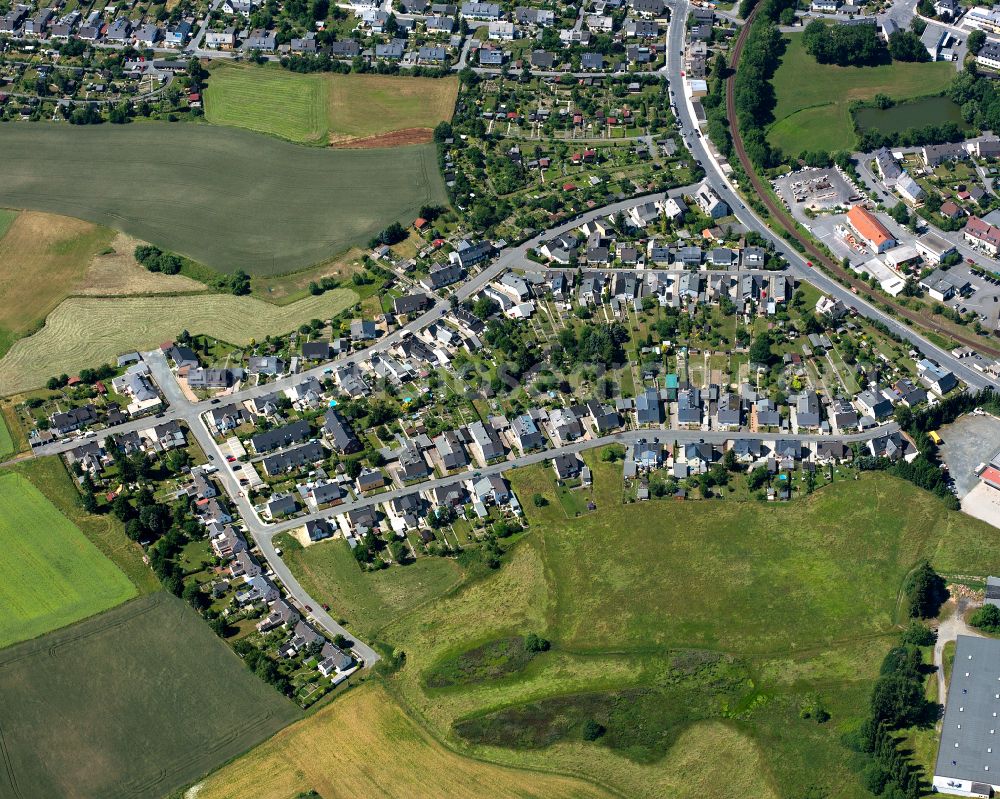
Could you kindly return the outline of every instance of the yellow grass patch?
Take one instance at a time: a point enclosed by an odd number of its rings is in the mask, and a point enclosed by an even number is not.
[[[0,361],[0,395],[15,393],[39,386],[52,374],[73,374],[82,368],[100,365],[126,350],[148,349],[186,329],[193,333],[202,333],[238,345],[248,344],[251,340],[289,331],[314,318],[329,318],[355,302],[357,294],[349,289],[338,289],[279,308],[256,298],[216,294],[158,297],[109,298],[75,297],[66,300],[46,319],[45,326],[36,334],[18,341]]]
[[[123,233],[118,233],[107,249],[114,250],[108,253],[100,252],[94,255],[81,283],[74,293],[87,296],[112,296],[175,293],[192,293],[206,290],[204,284],[183,275],[168,275],[150,272],[136,261],[133,254],[136,246],[142,242]]]
[[[0,240],[0,316],[0,337],[5,331],[12,339],[29,333],[81,282],[93,255],[112,238],[111,231],[81,220],[44,213],[26,211],[18,214],[5,235]]]
[[[315,790],[325,799],[444,797],[451,799],[509,798],[580,799],[607,796],[604,792],[579,780],[506,768],[469,759],[449,751],[405,715],[379,684],[367,683],[343,696],[315,715],[284,730],[243,757],[221,769],[185,795],[199,799],[289,799],[301,792]]]
[[[458,91],[458,78],[416,78],[360,74],[348,75],[329,75],[329,126],[331,142],[338,143],[392,132],[422,128],[433,129],[439,122],[451,119]]]

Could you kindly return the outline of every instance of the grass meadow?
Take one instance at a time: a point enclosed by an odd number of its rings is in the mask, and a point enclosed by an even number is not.
[[[0,461],[14,453],[15,449],[15,445],[11,434],[4,417],[0,414]]]
[[[350,607],[349,625],[362,637],[374,637],[401,614],[408,612],[421,603],[439,596],[462,581],[465,572],[453,559],[425,557],[397,569],[371,573],[361,571],[347,543],[342,538],[318,543],[306,548],[293,541],[283,546],[283,557],[312,596],[324,596],[336,613]]]
[[[190,607],[171,596],[159,591],[62,630],[0,652],[0,723],[5,770],[0,771],[0,796],[71,797],[78,799],[159,799],[235,757],[301,716],[294,705],[249,671],[234,652],[216,636]]]
[[[410,224],[422,205],[447,203],[432,144],[384,149],[333,150],[304,147],[228,126],[152,124],[66,128],[42,124],[11,125],[0,130],[0,205],[62,214],[114,228],[220,271],[242,270],[254,275],[278,275],[309,267],[368,239],[393,221]]]
[[[425,584],[406,601],[381,606],[369,597],[394,591],[405,598],[406,569],[394,567],[374,576],[351,570],[346,546],[332,565],[336,543],[310,548],[289,562],[315,597],[330,603],[334,614],[406,652],[406,665],[384,683],[409,716],[461,754],[507,766],[570,775],[627,796],[684,799],[722,793],[755,797],[814,796],[860,799],[867,794],[840,737],[862,720],[879,664],[904,621],[899,592],[911,567],[927,556],[942,573],[985,574],[1000,568],[1000,548],[989,525],[948,510],[933,496],[883,474],[845,480],[781,506],[729,499],[676,503],[668,500],[622,505],[621,467],[587,456],[595,477],[593,498],[598,510],[576,519],[567,513],[547,464],[518,470],[509,475],[519,497],[540,493],[550,501],[540,509],[528,503],[529,533],[517,542],[498,571],[458,586]],[[508,642],[533,631],[552,641],[552,650],[525,659]],[[586,743],[581,734],[586,719],[597,719],[608,731],[598,742]],[[832,716],[822,725],[800,713],[817,700]],[[371,623],[375,613],[392,620],[386,627]]]
[[[251,795],[257,799],[288,799],[314,791],[325,799],[351,799],[362,796],[372,799],[409,799],[416,796],[466,799],[487,796],[499,799],[595,799],[610,795],[578,780],[539,773],[531,774],[462,757],[445,748],[420,726],[404,714],[381,685],[367,683],[353,689],[306,720],[285,729],[265,743],[221,769],[197,787],[197,799],[241,799]]]
[[[107,245],[113,235],[111,231],[83,221],[44,213],[28,212],[17,214],[6,213],[10,223],[0,225],[0,295],[5,299],[0,308],[0,355],[7,351],[17,338],[29,334],[40,326],[45,318],[83,277],[94,254]]]
[[[768,141],[788,154],[797,155],[804,150],[834,151],[853,148],[856,139],[849,109],[851,102],[871,98],[880,92],[898,100],[934,94],[946,88],[956,74],[954,65],[946,62],[928,63],[909,63],[901,62],[871,67],[844,67],[818,64],[804,49],[801,34],[786,36],[787,46],[780,65],[772,81],[776,98],[773,123],[768,131]]]
[[[343,143],[401,131],[425,130],[424,140],[429,140],[429,132],[440,122],[452,118],[458,86],[457,78],[438,79],[356,74],[346,75],[324,73],[300,74],[272,66],[220,63],[213,65],[205,93],[205,117],[210,123],[247,129],[296,142],[311,144]]]
[[[125,350],[150,348],[186,329],[240,346],[269,335],[287,332],[314,318],[327,318],[355,303],[358,294],[349,289],[336,289],[317,296],[311,296],[285,306],[276,306],[256,298],[219,294],[209,294],[160,297],[132,297],[114,298],[72,297],[63,301],[47,318],[43,327],[35,334],[15,342],[0,362],[0,395],[18,393],[42,385],[53,374],[75,374],[79,369],[107,362]]]
[[[0,549],[4,553],[0,563],[0,604],[4,609],[0,622],[0,647],[32,638],[105,610],[135,596],[136,588],[116,565],[104,556],[99,549],[28,480],[15,473],[0,473]]]

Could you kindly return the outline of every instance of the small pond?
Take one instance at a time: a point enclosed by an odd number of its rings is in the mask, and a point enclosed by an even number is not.
[[[866,108],[859,109],[853,113],[861,131],[873,128],[886,135],[899,134],[911,128],[920,128],[930,124],[940,125],[949,122],[954,122],[964,129],[969,127],[962,119],[960,107],[946,96],[936,96],[900,103],[888,109]]]

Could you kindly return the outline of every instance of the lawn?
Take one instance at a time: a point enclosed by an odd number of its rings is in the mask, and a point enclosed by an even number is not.
[[[0,652],[0,719],[6,768],[0,771],[0,795],[14,797],[72,797],[79,799],[157,799],[193,781],[270,736],[301,715],[293,704],[247,670],[241,661],[185,603],[160,591],[65,629]]]
[[[342,145],[355,140],[396,133],[395,138],[367,144],[417,143],[429,141],[432,130],[440,121],[451,120],[458,88],[457,78],[437,79],[355,74],[347,75],[324,73],[305,74],[290,72],[279,67],[220,63],[213,66],[205,94],[206,120],[215,124],[244,128],[301,143]]]
[[[328,318],[355,303],[357,296],[351,289],[336,289],[280,307],[255,298],[223,294],[114,298],[72,297],[64,301],[49,316],[40,332],[17,341],[0,361],[0,395],[12,394],[40,386],[53,374],[74,374],[82,368],[101,365],[126,350],[148,349],[186,329],[193,334],[206,334],[238,346],[273,335],[289,332],[313,318]]]
[[[392,221],[410,224],[423,204],[447,204],[433,145],[380,149],[334,150],[304,147],[259,134],[224,126],[151,124],[70,128],[40,124],[6,126],[0,132],[0,204],[67,215],[112,227],[221,271],[243,270],[258,275],[280,275],[317,264],[357,244],[363,244]]]
[[[379,638],[406,652],[406,664],[387,683],[411,715],[461,753],[505,765],[577,776],[627,795],[685,799],[725,792],[741,796],[867,796],[840,736],[862,719],[881,658],[897,639],[900,588],[913,564],[928,556],[943,573],[986,574],[1000,568],[1000,550],[992,527],[945,508],[935,497],[880,473],[837,483],[782,506],[732,500],[621,504],[621,466],[592,459],[596,512],[568,519],[546,464],[509,474],[530,522],[530,532],[513,547],[500,570],[455,588],[427,586],[411,606],[394,604]],[[406,574],[394,567],[374,575],[350,571],[345,549],[337,571],[314,561],[309,589],[317,599],[337,598],[335,613],[349,620],[371,617],[370,597]],[[529,660],[508,657],[510,641],[531,631],[550,639],[553,648]],[[799,709],[818,698],[833,717],[825,725],[801,717]],[[580,739],[586,719],[595,718],[607,727],[606,737],[591,745]],[[441,683],[441,673],[480,674],[480,670],[497,678],[452,680]],[[540,509],[527,499],[537,491],[550,501]],[[302,576],[303,564],[291,559],[292,570]]]
[[[514,799],[584,799],[608,796],[603,791],[574,779],[503,768],[462,757],[448,750],[402,712],[383,687],[369,683],[352,690],[311,717],[278,733],[275,737],[217,772],[197,787],[197,799],[288,799],[314,791],[325,799],[352,799],[359,796],[404,799],[417,796],[468,799],[483,796]]]
[[[872,98],[877,93],[884,93],[898,100],[934,94],[946,88],[956,74],[954,65],[946,62],[930,63],[908,63],[900,62],[874,67],[844,67],[818,64],[803,48],[801,33],[787,36],[787,48],[772,81],[776,97],[774,121],[768,132],[768,140],[788,154],[798,155],[803,150],[827,150],[851,149],[856,139],[848,106],[852,101]]]
[[[4,608],[0,623],[0,647],[35,637],[105,610],[135,596],[136,589],[121,570],[103,555],[95,545],[39,491],[26,479],[14,473],[0,473],[0,549],[4,554],[0,562],[0,607]]]
[[[0,461],[14,453],[15,447],[10,431],[2,414],[0,414]]]

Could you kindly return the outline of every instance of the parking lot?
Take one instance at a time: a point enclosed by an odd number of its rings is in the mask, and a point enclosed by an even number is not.
[[[818,213],[839,209],[846,210],[859,196],[847,178],[835,167],[829,168],[805,168],[781,177],[774,182],[775,189],[795,217],[800,221],[809,221],[804,211],[808,210]]]
[[[983,326],[990,330],[1000,328],[1000,280],[982,277],[974,273],[965,263],[950,267],[949,274],[963,280],[968,280],[973,289],[971,293],[965,296],[952,298],[944,304],[962,313],[974,312],[978,315]]]
[[[982,463],[987,463],[1000,448],[1000,419],[987,415],[977,415],[969,414],[962,417],[955,422],[942,428],[939,433],[943,440],[940,451],[943,460],[947,465],[954,480],[959,498],[964,498],[979,482],[975,472],[976,467]]]

